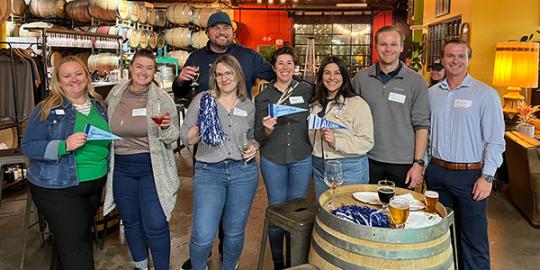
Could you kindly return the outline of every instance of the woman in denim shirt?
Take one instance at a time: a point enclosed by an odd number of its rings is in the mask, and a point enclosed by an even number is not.
[[[306,82],[293,79],[296,57],[293,47],[284,47],[275,51],[272,57],[272,66],[277,78],[264,86],[263,92],[256,96],[255,137],[261,145],[261,169],[268,196],[268,202],[270,206],[306,196],[308,185],[312,175],[312,148],[308,136],[308,126],[306,120],[309,114],[309,102],[313,94],[313,87]],[[276,227],[271,227],[268,232],[275,270],[283,269],[290,264],[290,256],[284,260],[283,247],[285,231]],[[305,109],[303,112],[277,117],[268,116],[268,103],[290,106]],[[288,240],[287,242],[287,249],[291,248]]]
[[[205,270],[210,251],[220,222],[222,222],[224,231],[223,248],[223,261],[222,270],[233,270],[241,254],[244,241],[244,231],[258,183],[258,169],[255,157],[258,147],[256,140],[247,143],[247,149],[242,152],[240,146],[243,134],[253,128],[255,107],[247,95],[244,76],[239,63],[232,55],[219,56],[212,66],[209,80],[210,90],[199,93],[191,103],[180,131],[180,137],[185,145],[199,144],[196,156],[195,173],[193,179],[193,208],[192,233],[189,250],[194,270]],[[208,132],[206,125],[214,127],[217,132]]]
[[[78,57],[70,56],[61,60],[55,67],[51,81],[51,94],[35,108],[28,122],[22,140],[22,151],[31,161],[28,176],[30,191],[37,208],[44,216],[54,237],[54,248],[51,269],[94,269],[93,251],[91,233],[91,225],[100,202],[101,194],[107,173],[110,141],[102,140],[88,140],[84,131],[87,124],[109,131],[102,97],[93,90],[88,69]]]
[[[341,161],[344,178],[344,185],[351,184],[368,184],[369,176],[367,153],[374,145],[372,116],[368,104],[360,97],[354,94],[346,64],[343,60],[335,56],[327,56],[321,63],[317,76],[316,93],[311,101],[310,112],[347,128],[335,129],[326,128],[310,130],[309,135],[313,145],[313,175],[315,182],[315,189],[317,198],[328,189],[323,179],[324,175],[324,161],[332,159]]]

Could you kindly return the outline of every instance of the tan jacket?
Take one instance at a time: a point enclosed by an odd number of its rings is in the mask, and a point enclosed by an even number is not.
[[[357,96],[343,99],[343,105],[338,105],[334,102],[329,103],[326,109],[325,119],[347,127],[346,129],[333,129],[335,136],[335,148],[324,142],[324,149],[325,159],[345,158],[350,157],[356,157],[364,155],[374,146],[373,131],[373,124],[371,112],[369,106],[362,98]],[[309,132],[309,137],[313,147],[313,155],[317,157],[322,157],[321,144],[321,130],[310,129]],[[311,104],[310,110],[311,114],[316,114],[322,110],[322,106],[319,103]]]
[[[171,144],[179,139],[179,122],[176,107],[171,97],[164,91],[152,83],[148,93],[147,112],[151,112],[151,105],[160,101],[163,109],[171,114],[171,124],[169,128],[162,130],[162,141],[158,140],[158,127],[147,113],[147,119],[148,137],[152,167],[158,195],[162,208],[168,220],[170,220],[172,211],[175,205],[177,192],[179,185],[179,179],[173,151]],[[115,208],[112,185],[114,169],[114,147],[111,147],[110,168],[107,178],[106,189],[106,195],[104,205],[104,214],[106,215]],[[129,81],[117,85],[112,89],[107,98],[109,122],[115,111],[119,103],[124,92],[129,85]]]

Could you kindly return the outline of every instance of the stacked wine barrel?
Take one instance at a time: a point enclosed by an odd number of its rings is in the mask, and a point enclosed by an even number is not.
[[[31,0],[29,8],[30,13],[35,16],[42,18],[56,17],[57,18],[66,18],[65,7],[65,0]]]
[[[112,70],[119,68],[120,60],[120,56],[116,54],[110,53],[97,53],[99,54],[90,55],[88,58],[88,69],[92,71],[97,69],[102,77],[106,73],[110,72]]]
[[[89,11],[90,1],[88,0],[78,0],[67,3],[65,8],[66,10],[67,17],[71,18],[76,21],[80,22],[84,22],[86,23],[91,21],[91,16]]]

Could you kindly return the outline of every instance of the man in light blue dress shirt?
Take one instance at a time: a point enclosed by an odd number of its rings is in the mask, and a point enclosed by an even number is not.
[[[472,51],[466,42],[457,39],[447,41],[443,46],[441,62],[446,72],[446,79],[430,88],[429,93],[431,113],[431,161],[425,172],[425,178],[428,189],[438,191],[441,203],[455,211],[456,217],[459,265],[461,269],[489,269],[490,265],[486,215],[487,205],[486,198],[490,195],[495,174],[503,159],[502,154],[505,150],[503,114],[499,95],[494,89],[470,76],[467,72]]]

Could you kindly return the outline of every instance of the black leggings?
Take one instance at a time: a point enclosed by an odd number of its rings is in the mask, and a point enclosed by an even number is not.
[[[49,189],[30,184],[30,191],[35,204],[39,211],[45,218],[54,237],[54,244],[53,257],[51,263],[51,269],[60,270],[60,269],[67,270],[75,269],[86,270],[93,270],[94,266],[93,251],[91,233],[91,226],[95,215],[100,203],[102,189],[105,182],[105,176],[100,179],[86,182],[81,182],[78,186],[59,189]]]

